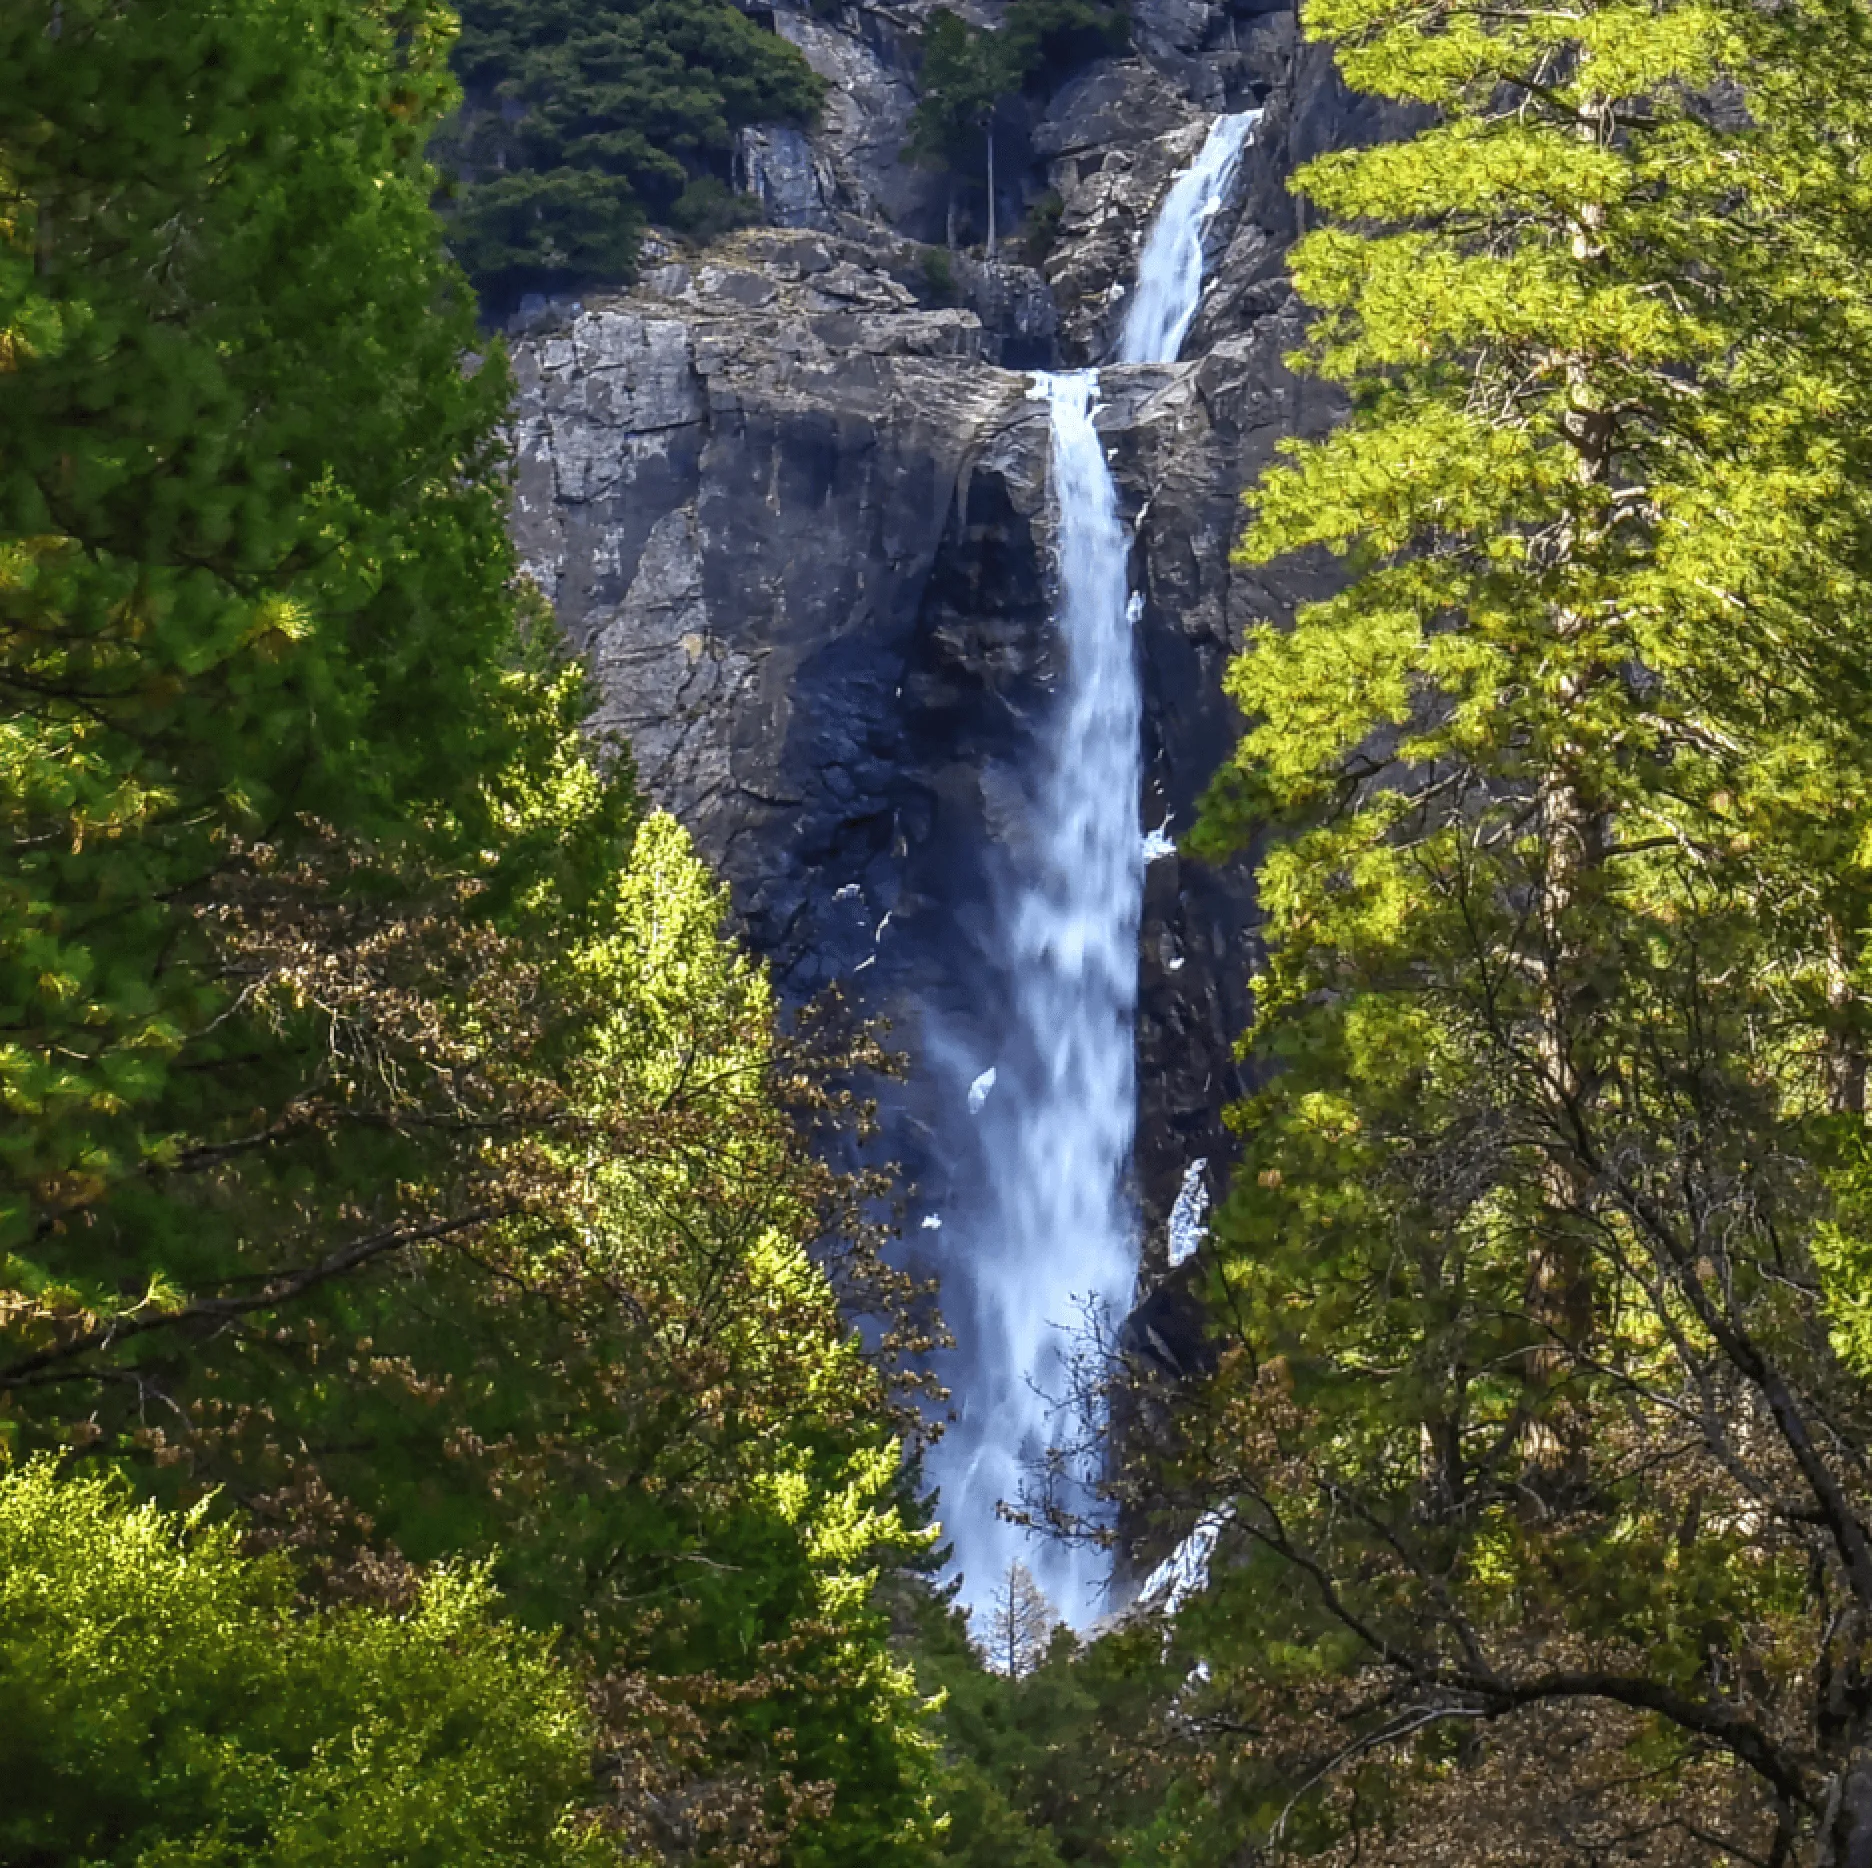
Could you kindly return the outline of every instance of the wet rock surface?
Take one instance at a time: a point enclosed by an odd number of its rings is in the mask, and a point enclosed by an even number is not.
[[[754,4],[830,78],[837,96],[813,137],[760,132],[743,139],[742,173],[773,224],[655,266],[631,293],[536,309],[512,337],[520,389],[516,528],[524,557],[599,678],[603,722],[630,737],[646,789],[692,826],[790,997],[839,982],[863,1009],[889,1016],[914,1068],[890,1095],[888,1145],[916,1183],[907,1238],[940,1266],[941,1231],[919,1227],[973,1171],[969,1116],[931,1065],[936,1049],[991,1063],[1008,993],[990,910],[1021,864],[1025,761],[1057,676],[1046,420],[1023,371],[1101,360],[1114,338],[1149,219],[1219,109],[1263,108],[1262,123],[1211,238],[1210,285],[1181,364],[1106,369],[1102,420],[1134,545],[1148,771],[1140,822],[1179,834],[1239,727],[1219,678],[1248,627],[1305,599],[1312,572],[1231,566],[1242,495],[1285,435],[1321,430],[1335,410],[1282,364],[1302,330],[1282,266],[1302,220],[1285,180],[1304,157],[1384,127],[1340,89],[1323,54],[1301,45],[1292,11],[1253,0],[1135,0],[1135,55],[1092,65],[1034,113],[1010,190],[1031,205],[1057,195],[1058,228],[1041,267],[938,252],[942,191],[901,159],[925,0],[830,5]],[[1146,1282],[1163,1273],[1163,1225],[1191,1160],[1227,1161],[1221,1110],[1242,1088],[1232,1042],[1246,1022],[1254,905],[1248,865],[1216,870],[1169,853],[1149,864],[1141,954],[1139,1192],[1147,1219]],[[984,0],[957,9],[991,23],[999,8]]]

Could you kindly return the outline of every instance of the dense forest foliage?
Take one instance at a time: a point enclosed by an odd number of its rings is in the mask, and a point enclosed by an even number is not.
[[[919,1334],[825,1134],[863,1124],[852,1069],[882,1060],[834,1018],[786,1020],[680,827],[644,806],[505,538],[507,372],[450,249],[503,287],[627,273],[646,214],[705,220],[734,125],[817,108],[810,73],[724,0],[469,5],[466,32],[429,0],[35,0],[0,17],[0,1860],[124,1868],[621,1862],[692,1868],[1216,1868],[1272,1861],[1853,1868],[1872,1861],[1872,648],[1872,23],[1857,0],[1596,0],[1567,10],[1311,0],[1350,86],[1409,106],[1410,136],[1311,162],[1294,277],[1314,316],[1299,364],[1346,394],[1350,417],[1253,488],[1242,562],[1334,556],[1336,594],[1252,634],[1229,679],[1248,726],[1206,805],[1202,849],[1257,848],[1263,921],[1239,1166],[1200,1255],[1213,1337],[1202,1373],[1156,1392],[1113,1501],[1162,1546],[1197,1528],[1208,1563],[1081,1642],[1016,1569],[971,1624],[934,1584],[930,1508],[901,1449]],[[998,34],[936,15],[913,154],[969,174],[1001,108],[1122,30],[1100,0],[1015,0]],[[472,178],[439,222],[427,150],[448,123]]]
[[[744,222],[754,208],[732,188],[735,133],[751,124],[811,125],[822,107],[825,86],[791,44],[724,0],[461,0],[461,32],[450,61],[466,98],[436,140],[432,155],[451,179],[443,204],[451,249],[489,306],[508,307],[523,293],[629,282],[635,276],[642,237],[652,223],[703,240]],[[995,122],[1022,92],[1049,89],[1093,58],[1125,49],[1130,32],[1125,0],[1011,0],[1000,27],[980,30],[940,7],[921,36],[918,106],[907,156],[950,175],[957,207],[986,198]]]
[[[644,1860],[879,1864],[928,1858],[930,1743],[871,1581],[928,1541],[905,1526],[896,1410],[832,1290],[884,1302],[849,1196],[809,1145],[815,1124],[852,1118],[835,1072],[849,1042],[781,1028],[765,977],[723,933],[724,902],[674,823],[640,807],[623,753],[581,733],[586,699],[504,536],[506,365],[477,346],[471,295],[444,256],[423,146],[452,101],[441,9],[355,0],[61,0],[0,22],[0,732],[0,1003],[0,1448],[13,1475],[0,1499],[0,1809],[9,1862]]]
[[[343,1863],[426,1860],[565,1868],[616,1858],[599,1830],[567,1819],[586,1799],[589,1735],[577,1687],[538,1639],[514,1635],[492,1619],[493,1591],[483,1575],[437,1568],[424,1579],[411,1612],[393,1617],[353,1604],[306,1615],[294,1605],[291,1570],[282,1560],[243,1558],[233,1525],[129,1504],[129,1488],[97,1474],[61,1483],[47,1462],[0,1475],[0,1727],[6,1797],[0,1808],[0,1857],[11,1863]]]
[[[1872,19],[1837,0],[1427,12],[1376,0],[1316,0],[1309,14],[1354,88],[1432,108],[1433,122],[1400,144],[1321,157],[1298,180],[1324,223],[1293,254],[1294,279],[1315,310],[1308,366],[1352,392],[1353,417],[1253,489],[1247,561],[1324,547],[1346,564],[1341,593],[1253,636],[1231,679],[1250,728],[1209,806],[1210,846],[1273,836],[1259,870],[1268,958],[1255,983],[1263,1091],[1236,1113],[1244,1148],[1212,1251],[1219,1371],[1187,1405],[1166,1486],[1226,1520],[1208,1593],[1175,1636],[1202,1669],[1179,1714],[1208,1735],[1212,1781],[1261,1782],[1263,1835],[1330,1860],[1469,1861],[1843,1864],[1872,1859],[1872,1426],[1866,1070],[1871,1018],[1872,219]]]
[[[447,207],[451,247],[477,287],[495,304],[525,292],[631,280],[643,230],[652,220],[702,238],[737,223],[748,205],[730,189],[734,133],[752,123],[809,123],[818,113],[824,87],[791,44],[757,25],[730,0],[461,0],[461,33],[451,60],[467,98],[436,147],[437,160],[458,178]]]

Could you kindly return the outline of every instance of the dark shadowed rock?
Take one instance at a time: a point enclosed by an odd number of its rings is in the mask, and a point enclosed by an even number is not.
[[[968,1122],[927,1065],[935,1041],[993,1057],[1009,988],[993,939],[992,895],[1021,864],[1024,768],[1056,676],[1046,418],[1021,370],[1102,359],[1120,326],[1144,230],[1219,109],[1265,109],[1228,206],[1212,226],[1210,282],[1181,364],[1106,369],[1102,418],[1134,547],[1148,763],[1140,822],[1179,835],[1240,726],[1219,682],[1247,629],[1325,588],[1314,568],[1251,571],[1230,563],[1243,494],[1286,435],[1323,431],[1335,405],[1283,365],[1303,331],[1283,266],[1303,221],[1286,179],[1320,149],[1384,133],[1388,120],[1346,96],[1323,52],[1301,45],[1291,9],[1253,0],[1135,0],[1137,54],[1088,68],[1027,124],[1035,162],[1009,189],[1059,194],[1058,234],[1041,272],[972,255],[931,257],[940,192],[900,156],[915,93],[914,42],[934,0],[824,6],[750,3],[827,75],[835,93],[822,131],[744,136],[740,169],[774,224],[654,268],[631,294],[536,308],[515,332],[519,474],[514,521],[524,557],[598,675],[604,723],[630,736],[647,789],[693,827],[789,996],[840,981],[863,1008],[891,1015],[917,1066],[889,1107],[889,1143],[934,1209],[974,1167]],[[1254,904],[1248,865],[1216,870],[1166,853],[1149,864],[1141,949],[1139,1191],[1147,1218],[1146,1283],[1163,1275],[1162,1227],[1191,1160],[1229,1157],[1220,1111],[1242,1088],[1232,1043],[1247,1022]],[[911,1235],[940,1264],[941,1233]],[[984,1],[957,9],[991,23],[999,9]]]

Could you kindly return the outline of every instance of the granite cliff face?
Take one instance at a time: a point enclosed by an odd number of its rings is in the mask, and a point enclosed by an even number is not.
[[[1146,712],[1144,824],[1180,831],[1237,726],[1218,680],[1245,627],[1304,596],[1302,573],[1274,580],[1230,566],[1241,494],[1285,434],[1317,429],[1332,411],[1282,366],[1301,329],[1281,268],[1299,223],[1284,180],[1300,159],[1372,130],[1285,9],[1260,0],[1136,0],[1134,55],[1089,67],[1019,128],[1002,218],[1045,202],[1058,232],[1038,265],[937,255],[946,203],[934,180],[900,161],[926,0],[759,7],[832,82],[835,99],[819,134],[749,134],[740,167],[772,224],[653,268],[630,294],[535,308],[517,323],[520,542],[528,563],[599,674],[606,722],[630,735],[647,789],[690,824],[729,880],[752,937],[793,995],[841,981],[864,1008],[887,1014],[919,1066],[935,1046],[990,1061],[1008,986],[985,908],[1021,857],[1024,759],[1055,677],[1046,420],[1023,370],[1102,360],[1121,316],[1144,227],[1221,108],[1265,110],[1230,203],[1212,229],[1211,285],[1180,364],[1108,368],[1102,416],[1134,541]],[[1151,1229],[1146,1268],[1162,1267],[1162,1227],[1191,1160],[1224,1161],[1220,1109],[1240,1088],[1230,1043],[1245,1023],[1252,893],[1246,868],[1215,872],[1167,854],[1150,865],[1141,958],[1139,1190]],[[909,1236],[940,1257],[940,1232],[918,1228],[971,1166],[968,1114],[922,1066],[891,1101],[889,1142],[917,1185]],[[960,9],[992,21],[991,0]]]

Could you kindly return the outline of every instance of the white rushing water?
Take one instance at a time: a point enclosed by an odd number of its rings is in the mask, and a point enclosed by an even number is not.
[[[1031,850],[1002,918],[1015,1005],[1002,1052],[968,1087],[968,1109],[981,1125],[987,1185],[970,1264],[973,1297],[971,1375],[959,1416],[934,1459],[945,1529],[955,1542],[967,1599],[984,1605],[1014,1559],[1026,1562],[1066,1620],[1082,1627],[1101,1610],[1107,1562],[1095,1547],[1041,1541],[996,1515],[999,1501],[1018,1499],[1044,1451],[1074,1425],[1056,1410],[1069,1381],[1073,1333],[1090,1311],[1115,1322],[1130,1305],[1136,1275],[1138,1222],[1129,1187],[1136,1114],[1135,1037],[1139,936],[1147,846],[1140,823],[1142,702],[1133,633],[1139,611],[1128,584],[1129,541],[1095,418],[1100,392],[1096,370],[1035,377],[1034,395],[1049,404],[1053,493],[1058,513],[1058,618],[1066,663],[1030,791]],[[1256,117],[1250,113],[1218,120],[1195,164],[1172,186],[1146,244],[1119,360],[1174,362],[1201,301],[1204,230],[1223,201]],[[1065,1474],[1063,1503],[1090,1510],[1092,1471]]]
[[[1213,125],[1195,162],[1177,178],[1159,211],[1140,260],[1138,281],[1115,359],[1122,363],[1175,362],[1200,305],[1205,263],[1204,240],[1211,219],[1224,206],[1242,156],[1262,113],[1255,110],[1221,118]]]

